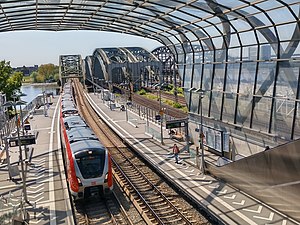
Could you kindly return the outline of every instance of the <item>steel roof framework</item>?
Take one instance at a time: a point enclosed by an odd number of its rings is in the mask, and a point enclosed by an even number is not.
[[[255,130],[268,135],[286,139],[295,139],[300,137],[299,95],[299,68],[300,42],[299,15],[299,0],[145,0],[108,0],[104,1],[94,0],[26,0],[20,1],[12,0],[0,1],[0,32],[23,30],[48,30],[52,31],[75,30],[87,30],[108,31],[131,34],[154,39],[165,45],[173,52],[186,92],[186,96],[191,115],[199,115],[200,108],[199,93],[192,90],[205,90],[205,96],[203,100],[203,115],[207,118],[212,118],[223,123],[230,124],[245,130]]]

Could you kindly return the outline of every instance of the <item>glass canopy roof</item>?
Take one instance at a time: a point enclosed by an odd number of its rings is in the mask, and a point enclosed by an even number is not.
[[[260,43],[277,40],[292,39],[293,32],[287,33],[285,28],[280,27],[290,22],[292,27],[296,28],[296,24],[299,19],[299,0],[197,0],[184,1],[180,0],[110,0],[106,1],[86,0],[82,1],[78,0],[24,0],[20,1],[12,0],[1,0],[0,5],[1,9],[0,22],[0,31],[31,30],[51,30],[55,31],[68,30],[94,30],[120,32],[152,38],[167,43],[179,43],[187,41],[196,41],[201,40],[205,48],[222,47],[230,45]],[[233,35],[238,34],[238,39],[231,39],[229,34]],[[205,39],[210,39],[210,44],[206,43]],[[223,44],[218,44],[222,38]]]
[[[182,80],[190,115],[195,115],[195,122],[200,112],[199,93],[188,90],[204,90],[206,96],[203,100],[203,116],[245,130],[257,131],[276,138],[293,139],[300,138],[300,80],[300,49],[299,45],[300,37],[300,0],[146,0],[21,0],[0,0],[0,32],[5,32],[21,30],[48,30],[52,31],[75,30],[87,30],[106,31],[123,33],[155,39],[165,45],[174,55],[177,68]]]

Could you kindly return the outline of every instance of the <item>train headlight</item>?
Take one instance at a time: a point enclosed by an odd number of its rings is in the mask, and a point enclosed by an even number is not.
[[[108,180],[108,173],[106,173],[104,182],[106,183]]]
[[[82,186],[82,182],[81,182],[80,178],[77,177],[77,179],[79,186]]]

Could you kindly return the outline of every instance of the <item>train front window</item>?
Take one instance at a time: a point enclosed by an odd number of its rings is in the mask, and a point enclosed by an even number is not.
[[[105,152],[87,151],[79,153],[75,156],[79,169],[84,179],[96,178],[102,176],[105,162]]]

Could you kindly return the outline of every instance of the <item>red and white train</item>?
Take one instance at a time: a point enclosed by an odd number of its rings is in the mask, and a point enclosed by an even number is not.
[[[66,161],[67,175],[70,191],[75,200],[108,193],[113,189],[112,167],[111,158],[109,153],[83,119],[78,113],[77,107],[73,97],[73,90],[71,82],[67,82],[64,86],[62,95],[61,104],[60,120],[63,148]]]

